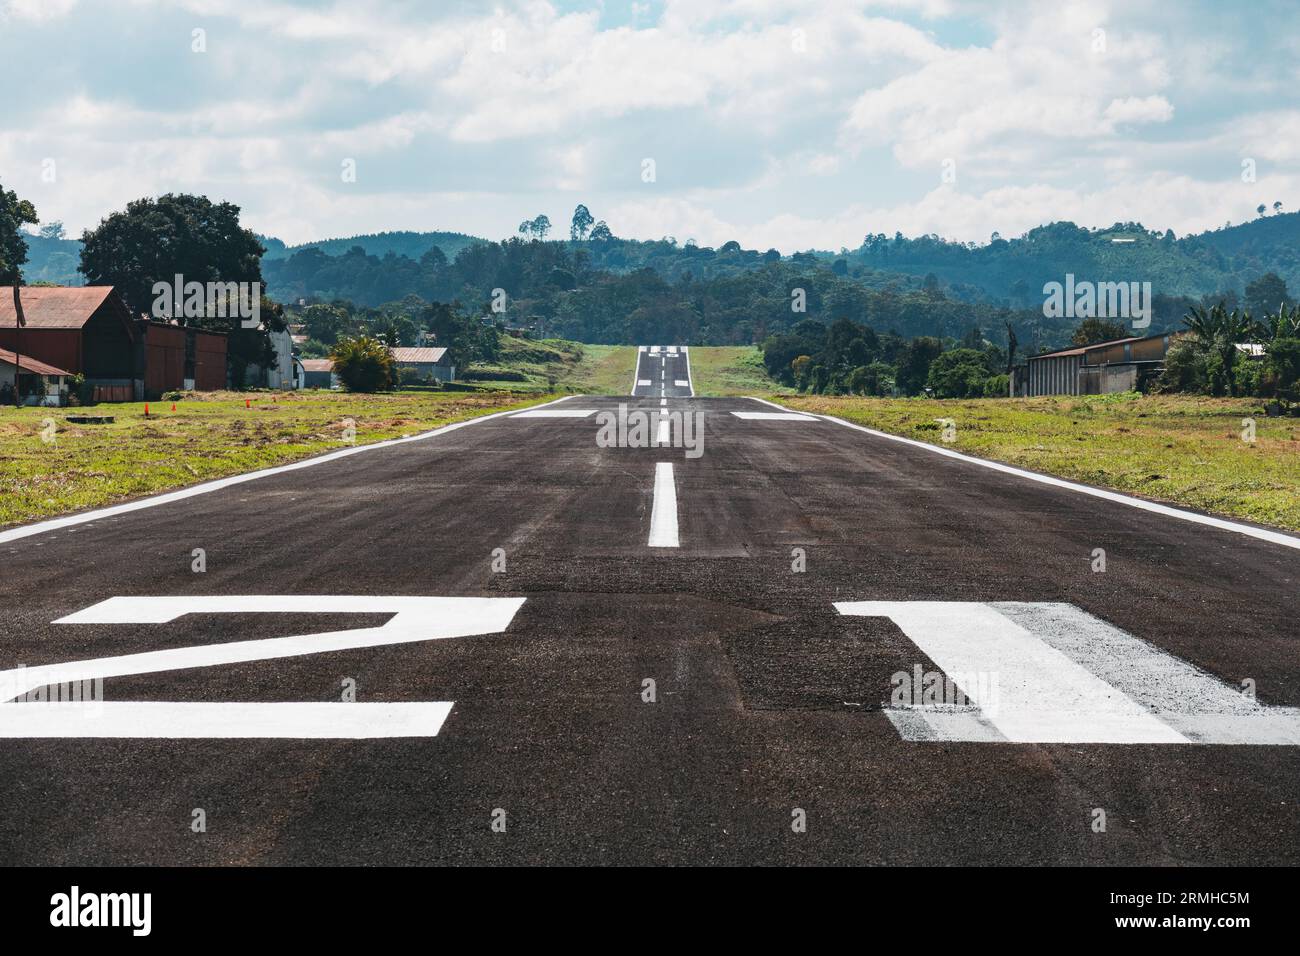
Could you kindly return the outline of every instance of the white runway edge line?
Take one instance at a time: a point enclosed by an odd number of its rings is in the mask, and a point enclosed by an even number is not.
[[[818,421],[813,416],[797,413],[775,412],[748,412],[732,411],[733,416],[743,420],[776,421]]]
[[[512,420],[523,418],[527,419],[550,418],[584,418],[597,413],[595,409],[543,409],[523,411],[510,416]]]
[[[673,464],[666,462],[661,462],[656,464],[650,532],[648,542],[648,547],[679,547],[677,504]]]
[[[688,397],[694,397],[693,380],[691,372],[690,360],[687,347],[683,346],[680,350],[685,366],[686,376],[685,385],[688,389]],[[678,382],[679,386],[684,383]]]
[[[35,535],[180,501],[258,479],[301,469],[313,467],[353,455],[413,442],[423,441],[465,427],[490,420],[517,414],[517,409],[490,414],[447,425],[420,434],[353,447],[288,464],[241,474],[118,505],[45,521],[0,532],[0,545]],[[566,396],[534,407],[540,409],[581,396]]]
[[[1282,546],[1300,550],[1300,537],[1269,529],[1260,528],[1225,519],[1204,515],[1106,490],[1093,487],[995,462],[862,426],[831,415],[815,415],[814,417],[880,438],[912,446],[929,452],[1055,487],[1080,493],[1158,514],[1252,537]],[[750,400],[787,412],[791,410],[770,401],[750,396]]]

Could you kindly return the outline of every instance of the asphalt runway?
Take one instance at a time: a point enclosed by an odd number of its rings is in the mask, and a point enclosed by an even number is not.
[[[1300,861],[1300,631],[1296,611],[1300,542],[1150,512],[751,400],[689,398],[687,356],[641,352],[635,397],[573,397],[526,415],[506,415],[86,522],[1,533],[0,663],[10,696],[32,691],[32,681],[103,682],[100,704],[0,703],[0,858],[11,864],[1198,864],[1293,865]],[[657,416],[670,415],[667,445],[626,447],[661,433]]]
[[[638,361],[631,395],[638,397],[668,397],[672,398],[689,397],[694,394],[689,367],[689,351],[688,347],[668,346],[640,346],[638,353]]]

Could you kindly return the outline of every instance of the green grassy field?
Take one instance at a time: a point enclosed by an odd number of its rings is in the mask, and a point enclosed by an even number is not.
[[[1300,531],[1300,418],[1265,418],[1259,400],[1206,398],[1198,396],[1140,396],[1132,393],[1106,396],[1060,396],[1029,399],[930,400],[797,396],[777,399],[789,408],[833,415],[890,433],[942,445],[940,418],[953,420],[956,439],[946,446],[987,458],[1148,498]],[[1248,417],[1255,422],[1254,442],[1243,441],[1243,422]]]
[[[592,345],[560,340],[530,340],[502,337],[500,360],[492,365],[477,365],[470,371],[479,385],[501,391],[563,391],[594,394],[627,394],[630,389],[637,349],[628,346]]]
[[[692,383],[698,396],[719,396],[793,394],[793,389],[786,389],[768,377],[759,349],[755,346],[731,347],[700,347],[689,348]]]
[[[100,405],[90,409],[0,408],[0,525],[8,525],[111,503],[307,457],[314,454],[415,433],[495,411],[535,404],[552,396],[514,392],[400,392],[373,396],[311,390],[299,392],[205,393],[177,402],[150,402],[151,417],[145,419],[143,403]],[[80,412],[115,416],[113,424],[81,425],[68,423],[65,416]]]

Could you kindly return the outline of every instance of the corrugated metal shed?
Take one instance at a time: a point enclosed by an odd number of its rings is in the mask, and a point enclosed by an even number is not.
[[[33,287],[23,286],[21,293],[25,322],[24,329],[82,329],[113,291],[113,286],[57,287]],[[13,303],[12,286],[0,287],[0,328],[16,328],[16,314]]]
[[[441,361],[447,350],[446,348],[414,347],[400,347],[389,349],[394,359],[399,364],[435,364]]]

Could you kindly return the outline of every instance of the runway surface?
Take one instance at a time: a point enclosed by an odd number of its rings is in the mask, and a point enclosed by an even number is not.
[[[42,531],[0,534],[0,669],[8,700],[45,681],[102,690],[102,701],[0,703],[0,857],[10,864],[454,864],[458,863],[1295,864],[1300,861],[1300,638],[1296,607],[1300,553],[1290,535],[1267,539],[1080,493],[754,400],[692,398],[687,352],[640,351],[634,397],[580,397],[134,510]]]

